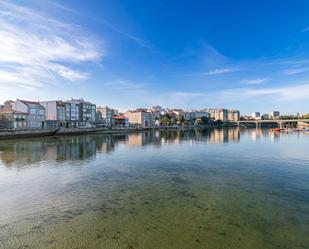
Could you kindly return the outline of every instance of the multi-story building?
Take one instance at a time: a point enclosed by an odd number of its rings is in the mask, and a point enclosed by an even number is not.
[[[272,119],[279,119],[280,115],[280,112],[278,111],[272,111],[271,113],[270,111],[269,118]]]
[[[145,109],[139,109],[132,111],[128,111],[123,115],[127,117],[130,125],[134,125],[144,127],[150,127],[155,125],[156,117],[152,112],[147,112],[147,110]]]
[[[261,118],[263,120],[268,120],[269,119],[269,115],[267,114],[263,114]]]
[[[75,128],[79,127],[79,112],[80,106],[78,103],[70,102],[65,102],[65,109],[66,121],[68,121],[68,127],[71,128]]]
[[[224,122],[228,121],[228,110],[226,109],[221,108],[219,109],[204,109],[204,111],[208,112],[210,116],[210,118],[214,119],[216,122],[216,120],[220,120]]]
[[[113,116],[115,115],[116,111],[113,109],[107,106],[103,107],[98,107],[97,110],[101,113],[102,117],[102,122],[104,126],[111,127],[113,123]]]
[[[261,113],[259,112],[253,112],[252,114],[252,118],[255,119],[261,119],[262,117],[261,118]]]
[[[193,120],[199,118],[205,117],[207,118],[209,117],[209,113],[203,110],[199,111],[200,110],[191,110],[190,113],[190,119]]]
[[[45,108],[37,102],[22,100],[17,99],[16,101],[12,102],[12,109],[16,112],[23,113],[27,114],[27,128],[30,129],[40,129],[45,128],[46,123],[45,112]]]
[[[228,121],[239,121],[240,119],[240,112],[237,110],[228,110]]]
[[[112,121],[113,119],[113,126],[118,127],[125,127],[129,126],[129,122],[127,117],[123,115],[114,115]]]
[[[66,116],[66,106],[64,102],[60,101],[44,101],[39,103],[45,108],[46,126],[50,128],[56,128],[63,127],[68,128],[69,126],[69,118],[67,121]]]
[[[96,121],[96,105],[87,101],[85,101],[82,99],[72,99],[67,101],[66,102],[66,115],[70,117],[70,121],[73,126],[73,127],[88,128],[92,127],[95,125]]]

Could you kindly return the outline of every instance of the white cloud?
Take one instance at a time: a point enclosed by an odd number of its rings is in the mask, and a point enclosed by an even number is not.
[[[239,88],[226,90],[222,91],[219,93],[222,98],[226,98],[227,101],[241,99],[259,97],[268,97],[276,101],[283,101],[298,100],[307,99],[309,95],[309,84],[303,84],[301,85],[291,86],[272,88],[257,89],[253,88]]]
[[[136,83],[132,81],[128,80],[114,80],[116,81],[112,81],[103,83],[103,85],[107,86],[112,89],[115,90],[121,90],[125,91],[136,90],[142,90],[146,88],[150,84],[142,83]]]
[[[81,64],[88,62],[100,62],[102,54],[96,41],[90,38],[81,27],[73,24],[69,24],[65,23],[29,8],[19,6],[9,2],[0,1],[0,85],[29,87],[35,88],[42,87],[47,84],[54,84],[63,81],[69,81],[82,80],[88,78],[88,73],[75,69]]]
[[[283,71],[284,74],[287,75],[293,75],[301,73],[304,73],[309,71],[309,67],[304,67],[300,68],[291,68]]]
[[[271,80],[270,78],[259,78],[255,79],[249,79],[251,80],[247,79],[241,80],[241,83],[244,83],[250,85],[257,85],[262,84]]]
[[[217,75],[229,73],[239,71],[239,69],[235,68],[225,68],[223,69],[217,69],[203,73],[203,75]]]

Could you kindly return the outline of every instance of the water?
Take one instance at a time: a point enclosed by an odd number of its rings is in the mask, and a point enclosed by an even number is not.
[[[275,133],[267,130],[245,129],[225,129],[208,131],[160,131],[118,135],[96,135],[42,138],[4,141],[0,142],[0,248],[27,248],[36,249],[49,248],[66,249],[70,248],[179,249],[207,248],[212,249],[309,248],[309,135],[304,133]]]

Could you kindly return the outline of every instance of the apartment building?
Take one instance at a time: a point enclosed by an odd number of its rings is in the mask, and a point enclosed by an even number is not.
[[[145,109],[136,109],[138,110],[128,111],[123,115],[127,117],[130,125],[134,125],[144,127],[150,127],[155,125],[156,117],[152,112],[147,112],[147,110]]]
[[[210,117],[211,118],[215,120],[220,120],[224,122],[228,121],[228,110],[226,109],[221,108],[219,109],[204,109],[204,111],[209,113]]]
[[[113,117],[116,113],[117,111],[107,106],[103,107],[98,107],[97,110],[98,111],[101,113],[102,119],[102,123],[104,126],[111,127],[113,123]]]
[[[280,112],[278,111],[272,111],[271,113],[270,111],[269,118],[272,119],[279,119],[280,115]]]
[[[17,113],[23,113],[27,115],[27,129],[41,129],[46,127],[45,108],[38,102],[37,102],[22,100],[17,99],[17,100],[12,102],[12,110],[16,112]]]
[[[9,100],[4,103],[4,105],[1,105],[0,112],[0,129],[13,129],[20,130],[27,129],[28,125],[27,126],[28,118],[28,114],[24,112],[14,111],[12,108],[12,103],[14,102]]]
[[[69,127],[69,120],[66,119],[66,106],[64,102],[62,101],[43,101],[39,103],[45,108],[46,126],[49,128]]]
[[[253,119],[262,119],[261,113],[259,112],[253,112],[251,116],[252,116]]]
[[[66,101],[65,105],[66,107],[66,117],[69,121],[71,125],[71,127],[88,128],[92,127],[95,125],[96,121],[96,105],[87,101],[84,101],[84,99],[73,99]]]
[[[228,121],[239,121],[240,119],[240,112],[237,110],[228,110]]]

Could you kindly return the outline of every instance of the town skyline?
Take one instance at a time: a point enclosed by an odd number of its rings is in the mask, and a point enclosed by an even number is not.
[[[309,113],[309,104],[307,100],[309,95],[309,28],[307,20],[309,5],[308,1],[301,1],[296,5],[290,2],[276,2],[260,1],[256,3],[221,1],[217,3],[202,1],[176,3],[172,2],[160,3],[156,1],[139,2],[135,1],[91,2],[56,1],[12,0],[14,1],[0,1],[0,104],[7,100],[23,99],[37,101],[45,101],[76,98],[83,98],[100,106],[110,106],[123,112],[130,109],[145,108],[158,105],[168,108],[194,109],[215,108],[238,109],[243,115],[249,115],[254,112],[268,113],[277,109],[283,114]]]

